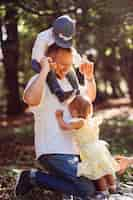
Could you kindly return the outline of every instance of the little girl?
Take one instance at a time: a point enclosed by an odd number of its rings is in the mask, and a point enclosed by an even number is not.
[[[106,195],[108,193],[108,189],[111,192],[115,192],[116,187],[115,178],[115,173],[118,169],[118,165],[111,155],[106,146],[107,143],[101,140],[99,140],[99,123],[97,119],[96,118],[92,118],[92,104],[86,98],[79,95],[76,95],[73,100],[69,103],[68,108],[72,118],[69,122],[65,122],[63,119],[63,111],[61,110],[57,110],[56,113],[56,117],[59,125],[62,129],[74,132],[74,136],[79,147],[81,161],[78,166],[77,176],[84,176],[96,182],[97,189]]]

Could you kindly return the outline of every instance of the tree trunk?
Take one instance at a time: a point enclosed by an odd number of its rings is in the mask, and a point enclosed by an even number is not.
[[[130,96],[131,104],[133,107],[133,62],[132,64],[133,58],[133,54],[132,50],[128,49],[124,49],[122,53],[122,57],[121,64],[122,68],[121,69],[124,75],[127,82],[129,94]]]
[[[4,20],[4,25],[6,30],[7,38],[8,39],[4,40],[1,41],[3,54],[4,55],[4,59],[3,61],[5,69],[5,82],[7,89],[7,114],[10,115],[19,114],[21,111],[21,104],[19,94],[19,87],[17,73],[18,68],[19,48],[18,34],[17,25],[17,10],[10,6],[7,6],[6,9],[6,14]]]
[[[129,61],[130,65],[129,63],[130,67],[129,65],[130,70],[129,71],[130,73],[128,75],[128,86],[131,103],[132,108],[133,106],[133,67],[132,60]]]

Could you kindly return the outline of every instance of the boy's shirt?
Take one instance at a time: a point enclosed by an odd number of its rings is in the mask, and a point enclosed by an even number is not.
[[[33,44],[32,55],[32,60],[35,60],[40,63],[41,58],[45,55],[45,53],[49,46],[50,46],[55,43],[54,35],[53,32],[53,28],[50,28],[44,31],[39,33],[36,40],[35,41],[34,46]],[[80,63],[81,63],[81,59],[80,54],[79,55],[75,48],[72,48],[73,54],[73,63],[75,67],[79,67]]]
[[[50,45],[54,44],[54,41],[53,28],[50,28],[44,31],[39,33],[35,41],[32,51],[32,60],[34,59],[39,62],[40,62],[41,58],[44,56],[46,51]]]

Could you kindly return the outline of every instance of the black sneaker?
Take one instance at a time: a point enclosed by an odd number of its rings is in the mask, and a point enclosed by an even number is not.
[[[15,193],[16,197],[25,195],[27,193],[33,188],[33,186],[30,182],[30,171],[28,170],[24,170],[26,171],[22,171],[18,177],[16,182]]]

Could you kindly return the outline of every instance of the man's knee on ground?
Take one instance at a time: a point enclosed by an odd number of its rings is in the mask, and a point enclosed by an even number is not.
[[[85,177],[81,176],[80,178],[79,176],[79,182],[80,182],[79,186],[82,194],[85,196],[93,196],[96,192],[96,190],[94,182]]]

